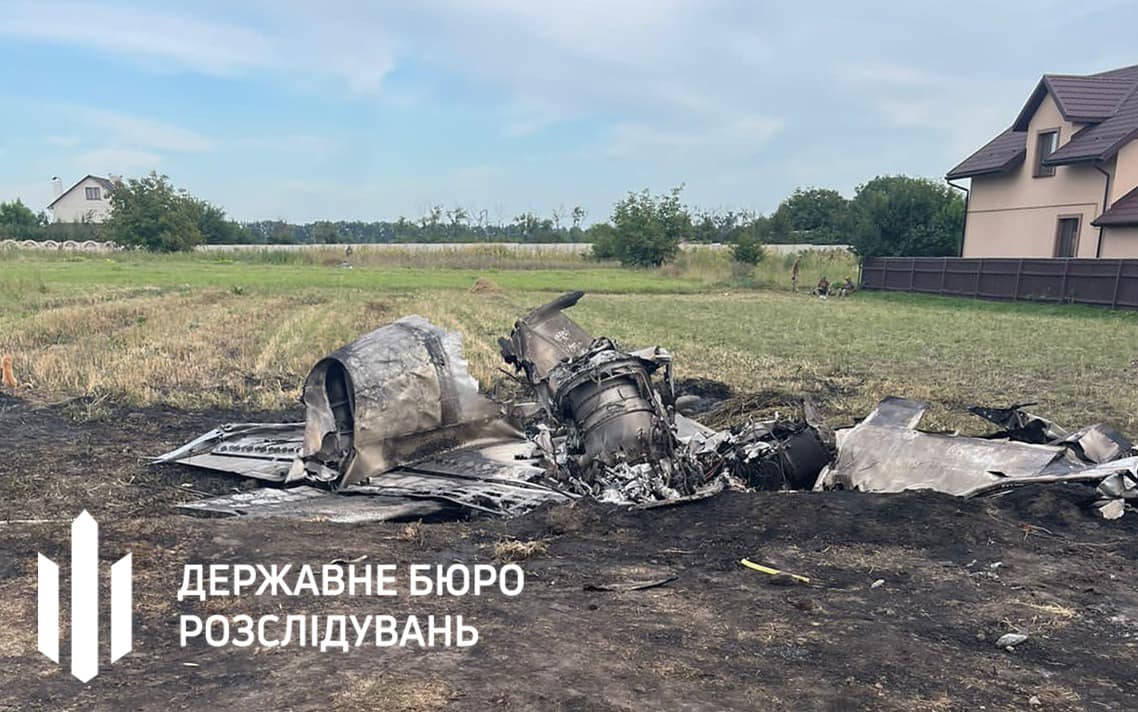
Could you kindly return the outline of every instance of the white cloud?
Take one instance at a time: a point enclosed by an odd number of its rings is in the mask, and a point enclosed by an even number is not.
[[[248,215],[389,216],[421,202],[505,201],[508,213],[588,197],[597,216],[624,189],[686,181],[698,199],[747,207],[775,205],[797,181],[848,187],[879,173],[898,170],[938,176],[1010,122],[1042,72],[1091,71],[1133,61],[1134,10],[1071,10],[1058,1],[954,4],[850,2],[760,3],[739,0],[437,0],[432,3],[380,3],[358,0],[313,5],[309,0],[203,0],[175,5],[126,0],[91,6],[11,0],[4,7],[0,43],[11,39],[86,49],[152,70],[258,80],[257,97],[269,97],[262,112],[252,99],[242,115],[262,118],[231,129],[225,119],[201,134],[157,104],[147,119],[108,101],[106,109],[70,107],[77,124],[42,129],[139,162],[159,158],[170,171],[197,170],[206,189],[227,183],[223,204],[249,207]],[[315,185],[282,187],[280,194],[259,194],[265,177],[283,164]],[[278,115],[297,87],[322,96],[297,109],[312,126],[283,121]],[[267,160],[223,163],[192,160],[195,153],[243,150]],[[241,84],[228,81],[218,100],[232,101]],[[491,173],[461,167],[494,163]],[[194,83],[208,101],[211,83]],[[271,155],[286,152],[291,160],[274,162]],[[374,118],[375,132],[359,127]],[[55,170],[48,164],[28,174]]]
[[[200,14],[225,15],[226,5],[219,5],[214,12],[202,4],[195,8],[198,15],[186,10],[159,10],[146,6],[34,1],[18,0],[5,4],[0,35],[62,45],[83,47],[131,60],[156,70],[193,72],[229,78],[257,72],[273,72],[300,82],[318,82],[329,76],[338,77],[353,92],[366,93],[377,92],[395,60],[381,29],[352,21],[347,14],[323,5],[307,5],[303,13],[290,12],[287,3],[265,4],[263,17],[250,20],[250,13],[241,13],[245,22],[203,19]]]
[[[54,135],[45,137],[45,142],[51,145],[62,148],[70,148],[75,146],[79,143],[79,139],[74,136],[58,136]]]
[[[625,158],[649,158],[663,156],[673,159],[694,156],[701,160],[721,160],[727,156],[744,157],[759,150],[784,128],[784,122],[777,118],[754,115],[711,125],[697,125],[682,129],[671,128],[663,129],[652,125],[627,123],[615,125],[606,151],[611,156]]]
[[[900,129],[926,130],[940,136],[955,153],[968,152],[977,148],[1009,125],[1033,87],[1032,82],[1001,76],[947,73],[911,65],[892,64],[879,62],[840,67],[836,73],[839,86],[847,91],[851,100],[870,110],[888,126]]]
[[[151,119],[116,111],[92,107],[69,106],[60,108],[72,115],[80,125],[97,127],[104,131],[110,140],[150,149],[183,152],[202,152],[212,150],[215,146],[215,141],[197,132]]]
[[[4,21],[0,25],[0,34],[61,44],[76,45],[147,60],[158,60],[170,67],[223,75],[264,64],[271,52],[271,44],[259,33],[230,24],[206,21],[144,8],[73,2],[16,2],[4,4]]]
[[[531,135],[541,130],[574,117],[574,112],[565,106],[546,100],[527,97],[510,100],[503,109],[505,120],[503,134],[510,137],[519,137]]]
[[[287,134],[274,136],[260,136],[237,139],[226,143],[224,147],[244,150],[267,151],[274,153],[284,153],[304,156],[320,160],[327,160],[342,152],[347,145],[345,141],[334,137],[326,137],[313,134]]]
[[[76,155],[73,162],[77,170],[81,173],[93,173],[99,175],[145,172],[156,169],[162,157],[158,154],[146,151],[108,147],[85,152]]]

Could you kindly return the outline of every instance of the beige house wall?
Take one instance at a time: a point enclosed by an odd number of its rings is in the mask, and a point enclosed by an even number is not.
[[[1138,258],[1138,227],[1127,227],[1123,228],[1105,228],[1104,233],[1101,258]]]
[[[1138,186],[1138,141],[1132,141],[1121,149],[1117,157],[1111,192],[1111,199],[1112,203],[1134,189]]]
[[[83,222],[102,223],[109,217],[111,210],[111,204],[107,192],[100,183],[91,178],[87,177],[62,196],[50,209],[56,222]],[[100,200],[87,200],[86,195],[86,187],[98,187],[100,192]]]
[[[1090,224],[1101,212],[1107,177],[1091,166],[1059,166],[1052,177],[1034,177],[1038,133],[1050,130],[1059,130],[1059,146],[1065,144],[1082,125],[1065,121],[1051,97],[1046,96],[1029,124],[1026,159],[1018,168],[1005,174],[972,178],[963,251],[964,257],[1054,257],[1058,220],[1062,217],[1081,217],[1076,256],[1095,257],[1099,230]]]

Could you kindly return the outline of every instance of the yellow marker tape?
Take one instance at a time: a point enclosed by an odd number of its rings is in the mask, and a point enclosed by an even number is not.
[[[810,578],[803,576],[789,573],[755,563],[745,558],[739,562],[744,566],[751,569],[774,576],[780,575],[784,575],[803,583],[810,583]]]

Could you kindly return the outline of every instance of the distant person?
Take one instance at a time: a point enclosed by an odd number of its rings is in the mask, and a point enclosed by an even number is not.
[[[828,296],[830,292],[830,284],[826,277],[822,276],[814,289],[811,293],[811,295],[822,297],[824,298]]]
[[[350,259],[352,255],[354,251],[352,245],[350,245],[350,244],[346,246],[345,251],[345,256]]]
[[[848,275],[839,289],[838,294],[839,297],[845,297],[853,293],[856,289],[856,285],[852,281]]]
[[[794,292],[798,292],[798,285],[800,262],[800,256],[796,255],[792,265],[791,275],[792,289]]]

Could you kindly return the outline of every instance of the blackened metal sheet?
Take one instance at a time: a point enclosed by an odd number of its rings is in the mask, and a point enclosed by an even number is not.
[[[239,423],[220,426],[182,446],[155,458],[154,463],[179,463],[274,482],[285,482],[303,444],[304,423],[269,424],[259,423]]]
[[[565,503],[573,500],[569,496],[553,489],[525,482],[492,479],[466,478],[450,475],[399,469],[391,471],[367,484],[359,484],[338,490],[342,495],[378,495],[398,497],[436,499],[455,503],[474,510],[497,515],[512,515],[521,514],[545,503]]]
[[[179,504],[178,508],[188,514],[209,517],[281,518],[343,522],[397,521],[411,521],[431,518],[456,508],[446,503],[428,500],[378,496],[349,498],[321,489],[309,486],[298,486],[286,489],[266,487],[239,493]]]

